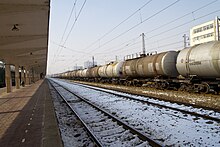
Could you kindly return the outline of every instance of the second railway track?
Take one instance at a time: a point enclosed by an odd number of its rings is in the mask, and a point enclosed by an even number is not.
[[[87,88],[103,92],[117,96],[131,100],[137,101],[140,102],[145,103],[163,108],[171,109],[172,110],[179,111],[183,113],[192,115],[196,116],[201,117],[219,122],[220,122],[220,113],[212,110],[208,110],[201,108],[197,108],[192,106],[167,102],[162,100],[155,100],[155,99],[144,96],[138,96],[133,94],[129,94],[120,92],[117,92],[113,90],[110,90],[96,87],[88,85],[86,85],[78,83],[71,83],[73,84],[81,86]]]

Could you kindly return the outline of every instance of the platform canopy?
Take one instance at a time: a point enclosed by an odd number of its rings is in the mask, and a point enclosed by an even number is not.
[[[36,73],[42,73],[46,74],[48,43],[49,17],[50,7],[50,0],[0,0],[0,60],[8,64],[23,66],[29,69],[33,69]]]

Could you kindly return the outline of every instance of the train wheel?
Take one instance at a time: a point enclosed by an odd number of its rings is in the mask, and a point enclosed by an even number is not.
[[[131,86],[131,81],[127,81],[126,84],[126,86]]]
[[[162,88],[161,87],[160,83],[158,82],[155,83],[155,88],[158,89]]]
[[[208,83],[204,82],[203,84],[202,82],[203,88],[201,92],[206,93],[206,94],[210,92],[210,87]]]
[[[163,89],[169,89],[169,87],[170,87],[168,82],[165,82],[161,83],[161,89],[165,90]]]
[[[185,84],[181,84],[179,89],[177,90],[182,91],[187,91],[187,85]]]

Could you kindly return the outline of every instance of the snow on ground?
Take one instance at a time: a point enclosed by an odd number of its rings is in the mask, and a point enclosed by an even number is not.
[[[56,93],[54,90],[53,91],[51,86],[50,89],[54,104],[56,116],[57,116],[58,123],[64,147],[78,147],[80,146],[93,147],[94,145],[89,138],[86,131],[85,131],[83,126],[82,126],[80,121],[73,115],[69,109],[67,109],[66,105]]]
[[[212,110],[206,110],[202,108],[197,108],[190,106],[181,105],[176,103],[167,102],[162,100],[150,98],[145,96],[140,96],[124,93],[111,90],[95,87],[89,86],[87,86],[89,85],[85,85],[83,86],[90,87],[97,89],[100,89],[104,91],[116,93],[115,94],[125,95],[123,96],[129,96],[134,98],[143,100],[157,104],[160,104],[175,108],[178,108],[179,109],[188,111],[193,112],[200,114],[204,114],[212,117],[220,119],[220,113]]]
[[[108,84],[85,82],[81,81],[77,81],[77,83],[83,83],[91,85],[105,88],[110,89],[114,89],[117,91],[126,91],[129,93],[130,93],[147,96],[154,97],[155,97],[161,100],[170,101],[180,103],[188,104],[193,105],[197,107],[201,107],[219,111],[220,113],[220,99],[219,95],[207,94],[203,94],[184,92],[172,90],[161,90],[153,88],[141,87],[126,86],[120,85]]]
[[[173,110],[169,110],[162,108],[160,108],[134,101],[129,101],[113,95],[105,94],[102,92],[97,91],[75,85],[64,82],[63,81],[55,80],[69,89],[79,94],[104,108],[113,114],[114,114],[123,119],[130,124],[134,125],[138,129],[143,132],[144,132],[155,139],[159,141],[164,145],[173,146],[220,146],[220,125],[218,122],[207,120],[202,119],[202,118],[184,114]]]

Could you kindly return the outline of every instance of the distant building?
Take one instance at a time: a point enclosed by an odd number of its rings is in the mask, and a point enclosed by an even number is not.
[[[97,61],[96,63],[95,61],[93,66],[93,62],[89,61],[85,62],[84,63],[84,68],[89,68],[97,65]]]
[[[78,65],[74,66],[74,70],[83,69],[83,66],[76,66]]]
[[[196,26],[190,29],[190,46],[192,46],[203,43],[207,42],[220,40],[219,37],[220,39],[220,26],[219,28],[220,21],[218,17],[215,18],[217,19],[201,24]]]

